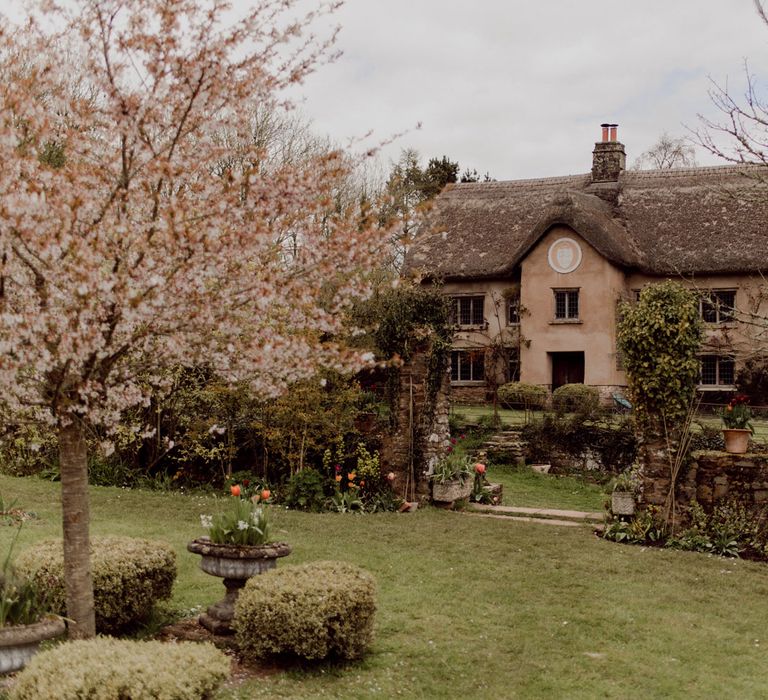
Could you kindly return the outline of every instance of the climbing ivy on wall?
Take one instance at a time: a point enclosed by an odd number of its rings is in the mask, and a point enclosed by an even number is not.
[[[370,328],[369,334],[379,358],[386,361],[394,359],[406,362],[410,360],[415,349],[428,340],[431,344],[431,353],[428,359],[427,398],[425,412],[430,418],[434,410],[436,398],[448,365],[452,334],[449,322],[450,307],[448,301],[438,286],[430,287],[402,284],[398,287],[380,291],[372,298],[357,308],[355,320],[359,326]],[[388,373],[387,388],[387,399],[390,409],[390,427],[396,427],[400,380],[399,363],[395,361],[391,363]]]
[[[697,356],[701,342],[701,323],[699,317],[698,299],[694,293],[676,282],[667,281],[644,288],[637,303],[622,303],[619,308],[618,343],[628,378],[629,391],[639,424],[646,427],[660,427],[664,422],[669,427],[679,424],[684,420],[698,383],[699,363]]]

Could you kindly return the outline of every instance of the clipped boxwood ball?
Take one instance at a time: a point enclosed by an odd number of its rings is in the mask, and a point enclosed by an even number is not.
[[[167,543],[126,537],[109,536],[91,538],[91,560],[97,633],[117,633],[140,622],[146,618],[157,601],[170,598],[176,574],[175,553]],[[64,616],[66,612],[62,539],[41,542],[23,551],[14,563],[19,573],[34,579],[48,594],[53,611]]]
[[[275,654],[289,653],[308,659],[318,659],[333,656],[349,659],[361,658],[372,641],[377,589],[373,577],[361,568],[344,562],[324,561],[276,569],[250,579],[240,594],[235,607],[234,625],[237,643],[245,658],[258,659]]]
[[[43,698],[54,698],[58,700],[78,700],[82,698],[98,700],[197,700],[210,697],[229,674],[230,663],[225,654],[209,644],[191,643],[165,643],[157,641],[121,640],[103,637],[67,642],[39,653],[17,677],[10,694],[10,700],[39,700]]]
[[[554,391],[552,395],[552,406],[556,413],[561,415],[567,413],[575,413],[587,416],[594,414],[599,407],[600,401],[600,397],[599,390],[595,387],[578,383],[576,384],[566,384],[561,386]]]
[[[542,386],[518,382],[509,382],[499,387],[497,392],[498,398],[504,407],[510,408],[529,409],[540,409],[545,406],[548,398],[548,390]]]

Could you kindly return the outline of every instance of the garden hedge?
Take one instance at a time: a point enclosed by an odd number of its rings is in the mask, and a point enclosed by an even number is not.
[[[235,609],[234,624],[238,646],[246,658],[259,659],[275,654],[289,653],[308,659],[320,659],[331,655],[349,659],[360,658],[372,641],[374,617],[376,608],[376,590],[374,578],[367,572],[349,563],[326,561],[275,569],[249,580],[239,596]]]
[[[577,384],[566,384],[559,387],[552,393],[552,407],[555,412],[560,415],[567,413],[575,413],[586,416],[594,414],[599,407],[600,397],[598,389],[594,387],[576,383]]]
[[[509,382],[499,387],[497,393],[499,401],[505,406],[510,408],[537,409],[543,408],[546,404],[548,396],[547,389],[541,386],[519,382]]]
[[[104,637],[67,642],[39,653],[17,677],[9,696],[9,700],[39,700],[43,698],[55,698],[59,700],[126,700],[196,700],[209,697],[228,676],[230,663],[226,655],[210,644],[190,643],[165,643],[157,641],[120,640]]]
[[[91,560],[97,633],[118,633],[146,619],[156,601],[170,598],[176,574],[175,553],[167,543],[132,538],[111,536],[91,538]],[[16,560],[15,565],[19,573],[35,580],[48,594],[52,610],[61,615],[66,614],[62,540],[58,539],[41,542],[23,551]]]

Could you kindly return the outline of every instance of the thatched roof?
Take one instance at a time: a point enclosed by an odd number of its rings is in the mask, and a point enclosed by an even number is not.
[[[656,274],[702,274],[755,272],[768,269],[768,185],[755,178],[755,168],[727,166],[659,171],[622,171],[617,183],[592,183],[590,175],[501,182],[450,185],[435,201],[427,223],[405,258],[407,272],[448,279],[507,276],[551,226],[563,224],[573,229],[610,261],[621,267]]]

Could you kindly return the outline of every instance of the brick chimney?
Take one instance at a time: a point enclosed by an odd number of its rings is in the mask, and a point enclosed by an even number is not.
[[[618,180],[619,175],[626,167],[626,155],[624,145],[617,140],[617,124],[601,123],[602,133],[602,141],[596,143],[593,153],[592,182],[614,182]]]

